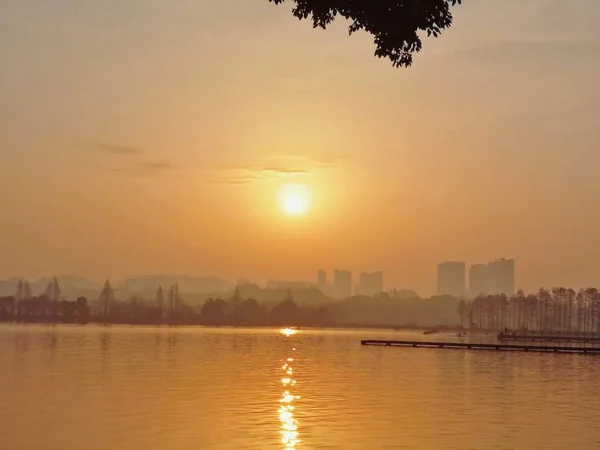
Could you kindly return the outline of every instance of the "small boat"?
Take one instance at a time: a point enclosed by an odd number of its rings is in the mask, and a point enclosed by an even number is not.
[[[428,330],[422,333],[425,335],[435,334],[437,332],[434,330]]]

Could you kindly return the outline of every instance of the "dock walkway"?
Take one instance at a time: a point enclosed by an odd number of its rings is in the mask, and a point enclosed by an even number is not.
[[[497,336],[499,341],[520,341],[543,342],[561,342],[568,343],[572,342],[583,343],[595,343],[600,344],[600,337],[586,336],[553,335],[529,335],[507,334],[501,333]]]
[[[361,344],[367,346],[382,346],[401,347],[424,348],[453,349],[485,350],[504,351],[543,352],[550,353],[592,354],[600,354],[600,346],[596,347],[574,346],[554,346],[528,345],[498,344],[492,343],[488,344],[478,343],[446,342],[420,341],[373,340],[362,340]]]

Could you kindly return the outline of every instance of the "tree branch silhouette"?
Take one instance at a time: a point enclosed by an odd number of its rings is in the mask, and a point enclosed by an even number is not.
[[[421,50],[423,44],[418,32],[423,32],[430,36],[438,37],[443,30],[451,26],[453,17],[450,8],[462,2],[462,0],[291,0],[295,5],[292,12],[294,16],[300,19],[312,19],[314,29],[318,27],[325,29],[338,15],[350,21],[349,35],[363,29],[374,36],[374,41],[376,45],[375,56],[390,59],[394,67],[409,67],[413,61],[413,55]],[[268,0],[276,4],[283,3],[287,0]]]

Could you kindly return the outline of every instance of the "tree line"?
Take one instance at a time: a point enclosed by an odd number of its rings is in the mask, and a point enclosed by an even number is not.
[[[296,303],[290,293],[279,302],[270,307],[252,298],[242,299],[238,289],[228,301],[218,298],[208,298],[201,307],[193,307],[187,304],[180,293],[178,285],[171,286],[166,293],[159,286],[154,300],[150,301],[138,295],[132,295],[125,301],[118,300],[109,281],[106,282],[97,300],[91,306],[86,298],[80,297],[75,301],[60,300],[60,289],[55,278],[43,295],[33,296],[27,282],[20,282],[16,294],[12,296],[0,297],[0,321],[63,323],[86,323],[91,322],[145,324],[195,324],[213,326],[233,325],[238,326],[248,325],[255,326],[269,325],[320,326],[335,324],[335,316],[326,306],[300,305]]]
[[[106,282],[98,298],[90,302],[84,296],[72,301],[63,299],[58,283],[55,278],[41,295],[34,296],[26,281],[19,283],[14,296],[0,297],[0,321],[86,323],[91,322],[141,324],[180,324],[218,326],[362,326],[419,328],[442,325],[469,328],[473,330],[509,330],[520,333],[571,334],[600,334],[600,292],[595,288],[576,290],[566,288],[540,289],[537,293],[525,294],[522,290],[513,295],[481,295],[471,300],[444,296],[421,298],[412,291],[384,293],[373,296],[355,296],[340,300],[328,299],[319,292],[313,293],[309,290],[280,292],[262,291],[254,286],[242,285],[224,299],[219,296],[210,297],[196,304],[188,304],[176,284],[164,290],[160,286],[151,300],[137,294],[131,295],[125,300],[117,299],[110,282]]]
[[[503,294],[493,295],[480,295],[471,301],[461,300],[458,306],[458,314],[461,324],[467,324],[472,328],[476,329],[517,331],[522,333],[555,334],[600,334],[600,292],[595,288],[587,288],[576,291],[570,288],[557,287],[550,289],[541,289],[536,293],[526,294],[522,291],[518,291],[515,295],[507,296]]]
[[[245,283],[240,284],[233,293],[222,297],[218,295],[203,298],[191,304],[184,297],[194,299],[193,295],[182,295],[176,284],[167,289],[159,287],[153,296],[149,291],[144,295],[134,294],[119,300],[108,280],[96,299],[90,302],[83,296],[72,302],[62,299],[59,284],[54,280],[53,287],[41,295],[33,296],[26,282],[21,283],[14,296],[0,298],[0,321],[37,322],[152,324],[194,324],[212,326],[328,326],[411,327],[428,327],[434,325],[456,325],[456,299],[449,297],[420,298],[414,291],[401,291],[390,293],[382,293],[372,296],[359,295],[340,300],[330,299],[317,289],[272,290]]]

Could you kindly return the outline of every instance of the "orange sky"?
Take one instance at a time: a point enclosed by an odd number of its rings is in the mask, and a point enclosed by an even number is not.
[[[600,271],[599,204],[600,42],[600,3],[596,0],[469,1],[455,10],[455,25],[438,40],[427,40],[412,69],[393,69],[388,61],[375,59],[371,37],[359,33],[350,38],[342,21],[325,33],[291,17],[288,6],[276,7],[264,0],[178,1],[107,0],[99,3],[62,0],[46,4],[27,0],[0,3],[0,248],[0,277],[78,274],[97,279],[152,273],[214,275],[230,279],[313,279],[318,269],[384,270],[386,287],[414,288],[425,294],[433,292],[436,263],[447,258],[475,263],[503,256],[517,258],[517,288],[534,289],[541,285],[598,285]],[[277,210],[277,190],[286,181],[310,186],[313,202],[311,213],[299,218],[286,217]]]

